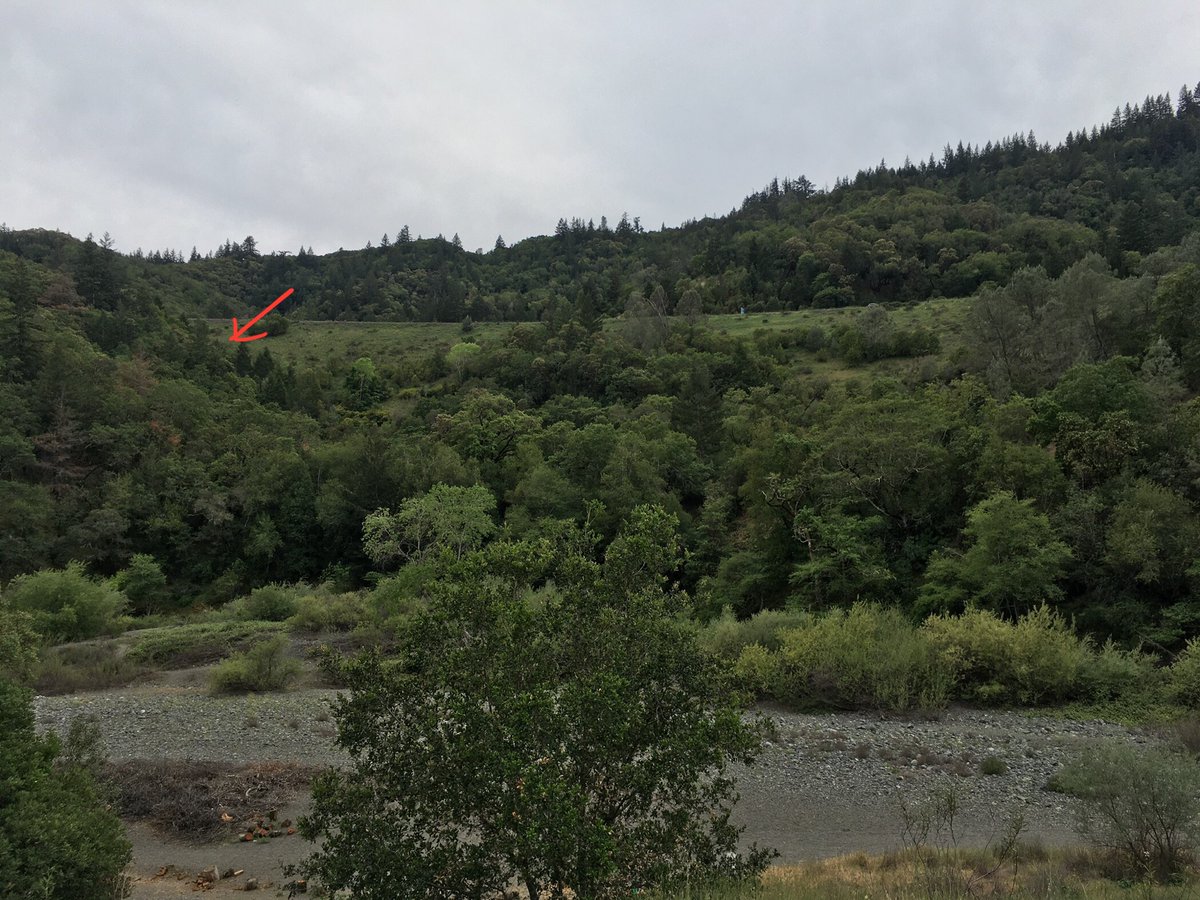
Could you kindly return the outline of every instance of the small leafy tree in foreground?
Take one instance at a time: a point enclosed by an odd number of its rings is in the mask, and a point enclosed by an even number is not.
[[[1183,869],[1200,841],[1200,762],[1190,755],[1152,747],[1139,748],[1115,744],[1086,750],[1079,759],[1065,768],[1056,778],[1058,788],[1081,799],[1081,829],[1093,842],[1122,854],[1133,872],[1163,881]]]
[[[736,854],[738,830],[729,820],[736,793],[725,767],[733,759],[751,761],[761,748],[761,731],[723,691],[718,671],[700,650],[682,615],[687,598],[666,584],[679,559],[673,519],[657,507],[640,507],[599,564],[585,551],[590,542],[576,532],[557,541],[498,542],[458,559],[445,553],[429,606],[415,621],[406,640],[405,672],[372,654],[341,665],[350,691],[338,706],[339,742],[354,760],[349,770],[328,772],[314,782],[312,813],[300,823],[305,837],[323,842],[301,868],[302,874],[360,898],[497,897],[518,882],[534,897],[614,898],[716,876],[753,876],[771,855],[755,848],[745,859]]]
[[[130,858],[130,847],[117,816],[105,804],[84,761],[67,759],[56,765],[59,748],[56,738],[36,736],[30,694],[0,678],[0,899],[79,900],[123,896],[121,873]]]

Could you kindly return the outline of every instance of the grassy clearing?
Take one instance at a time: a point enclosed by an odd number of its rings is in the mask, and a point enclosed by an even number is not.
[[[107,640],[75,644],[68,644],[45,648],[34,668],[33,688],[42,695],[69,694],[85,691],[126,686],[148,673],[148,668],[125,653],[116,641]]]
[[[130,633],[127,637],[131,644],[128,654],[132,661],[162,668],[185,668],[212,663],[248,647],[258,639],[283,631],[286,627],[283,623],[260,621],[206,621],[173,626],[163,626]]]
[[[849,307],[834,309],[811,309],[792,311],[720,315],[707,316],[707,327],[736,336],[750,336],[758,329],[778,330],[820,327],[829,333],[837,326],[854,320],[863,314],[865,307]],[[968,306],[965,299],[936,299],[888,309],[896,328],[907,329],[923,327],[936,331],[943,342],[943,351],[960,343]]]
[[[273,356],[281,361],[312,366],[323,365],[330,360],[339,360],[348,365],[365,355],[378,362],[396,359],[412,353],[426,354],[439,347],[445,351],[465,337],[459,323],[431,323],[290,321],[287,334],[270,336],[267,342]],[[509,331],[513,323],[477,323],[469,335],[480,344]]]
[[[381,363],[415,353],[425,354],[437,348],[447,350],[465,337],[459,323],[291,321],[286,335],[271,335],[267,346],[278,360],[313,366],[333,359],[348,365],[363,355]],[[827,332],[862,315],[865,307],[840,308],[707,316],[705,327],[721,333],[748,338],[761,328],[772,332],[820,327]],[[936,299],[888,310],[897,329],[927,328],[936,332],[943,343],[939,358],[949,358],[960,347],[968,304],[963,299]],[[913,360],[885,360],[855,369],[821,354],[801,354],[801,358],[812,374],[840,378],[867,371],[897,374],[911,370]],[[483,345],[503,337],[516,323],[477,322],[469,336]],[[621,320],[613,318],[605,320],[605,329],[618,328]]]

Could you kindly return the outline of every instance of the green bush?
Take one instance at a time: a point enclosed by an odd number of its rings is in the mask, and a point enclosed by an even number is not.
[[[367,602],[375,617],[380,621],[408,618],[424,608],[426,592],[433,580],[433,566],[426,563],[409,563],[393,576],[380,579],[368,596]]]
[[[1007,763],[1002,759],[993,755],[984,758],[980,764],[980,773],[985,776],[996,776],[1005,774],[1008,770]]]
[[[1200,837],[1200,762],[1190,755],[1151,747],[1137,748],[1120,743],[1086,750],[1080,758],[1063,769],[1055,779],[1055,786],[1081,800],[1080,823],[1082,832],[1099,845],[1124,855],[1130,874],[1164,880],[1182,869]]]
[[[240,620],[282,622],[296,614],[299,591],[307,589],[305,585],[288,586],[277,584],[269,584],[253,590],[249,595],[233,601],[227,608],[230,615]]]
[[[352,631],[367,619],[367,608],[361,595],[354,593],[330,594],[322,592],[301,597],[296,606],[296,611],[286,624],[294,630],[310,632],[333,631]]]
[[[1167,692],[1170,699],[1192,708],[1200,707],[1200,639],[1192,639],[1168,669],[1167,676]]]
[[[215,668],[210,679],[210,687],[214,693],[222,693],[281,690],[292,682],[299,673],[301,667],[298,661],[288,656],[288,641],[282,634],[259,643],[244,653],[226,659]]]
[[[1087,640],[1078,638],[1064,618],[1043,605],[1021,617],[1015,624],[1004,621],[990,611],[970,610],[958,616],[934,615],[920,629],[955,676],[956,695],[962,699],[983,704],[1035,704],[1061,702],[1085,694],[1084,682],[1089,673],[1095,680],[1110,677],[1116,658],[1113,650],[1104,662],[1105,669],[1095,664],[1095,654]]]
[[[833,611],[814,619],[809,625],[783,631],[778,690],[781,699],[803,706],[846,708],[866,707],[895,710],[944,708],[950,698],[954,672],[927,638],[897,610],[859,602],[848,611]]]
[[[813,620],[810,614],[799,612],[768,610],[760,612],[748,619],[737,620],[727,606],[721,616],[705,626],[700,636],[701,645],[711,653],[727,659],[736,659],[744,648],[757,644],[770,651],[776,651],[783,645],[783,629],[803,626]]]
[[[91,900],[124,895],[122,872],[132,856],[119,819],[106,805],[87,766],[67,760],[57,766],[58,740],[36,735],[30,694],[0,679],[0,898],[53,898],[57,900]]]
[[[37,631],[54,641],[67,641],[88,639],[116,631],[116,619],[124,610],[127,600],[120,592],[87,576],[81,564],[73,562],[62,570],[45,570],[12,579],[4,593],[5,599],[14,608],[28,612]]]
[[[1097,651],[1093,650],[1086,659],[1081,675],[1082,694],[1090,701],[1103,702],[1116,700],[1133,695],[1155,698],[1161,697],[1165,672],[1157,666],[1155,656],[1138,651],[1123,650],[1109,640]]]
[[[740,653],[733,665],[732,672],[735,684],[741,689],[758,696],[765,696],[773,693],[779,680],[780,659],[778,654],[773,653],[760,644],[751,644],[742,648]]]
[[[23,611],[12,609],[4,597],[0,595],[0,678],[8,678],[18,683],[23,683],[30,677],[37,659],[37,636],[33,629],[31,616]]]
[[[263,637],[282,631],[284,627],[281,623],[251,621],[247,622],[209,621],[153,628],[137,632],[127,657],[133,662],[170,668],[183,668],[219,660]]]
[[[134,611],[141,613],[151,613],[160,611],[167,603],[170,596],[166,586],[166,577],[154,557],[148,554],[134,554],[126,568],[116,574],[111,580],[112,587],[121,592],[127,597]]]

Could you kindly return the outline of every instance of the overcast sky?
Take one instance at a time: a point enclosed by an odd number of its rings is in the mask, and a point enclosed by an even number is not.
[[[445,2],[239,3],[5,0],[0,36],[0,220],[11,226],[113,234],[119,249],[208,248],[253,233],[262,250],[357,248],[408,223],[414,235],[459,234],[468,249],[552,231],[558,218],[639,215],[646,228],[726,212],[774,176],[805,174],[819,186],[878,162],[922,158],[960,140],[977,143],[1021,131],[1055,143],[1069,130],[1107,121],[1114,106],[1200,81],[1200,2],[1175,2],[738,2]]]

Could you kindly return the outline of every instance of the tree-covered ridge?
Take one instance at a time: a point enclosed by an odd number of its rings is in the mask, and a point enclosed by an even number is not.
[[[825,191],[804,178],[774,180],[729,214],[650,232],[625,215],[615,225],[578,218],[560,220],[553,236],[531,238],[509,246],[500,237],[490,252],[467,252],[458,240],[413,238],[407,225],[358,251],[261,255],[253,238],[227,242],[214,253],[156,251],[105,260],[105,241],[81,244],[47,232],[0,232],[0,248],[73,273],[81,300],[99,310],[118,311],[149,285],[190,312],[219,317],[239,314],[293,286],[297,293],[285,314],[308,319],[419,321],[515,321],[619,314],[634,294],[668,311],[695,306],[712,313],[826,307],[968,295],[987,282],[1005,283],[1019,269],[1039,265],[1053,278],[1088,253],[1099,253],[1119,275],[1139,273],[1143,255],[1176,243],[1200,221],[1200,100],[1185,86],[1174,103],[1166,94],[1117,110],[1107,125],[1071,132],[1054,148],[1028,133],[977,146],[945,147],[940,158],[867,169]]]
[[[5,354],[1,556],[4,578],[77,560],[101,576],[128,571],[138,553],[151,557],[169,580],[160,605],[222,602],[262,582],[328,578],[354,585],[368,572],[472,536],[521,538],[552,532],[564,519],[585,522],[607,541],[636,506],[653,502],[678,516],[687,557],[680,575],[705,617],[728,606],[741,615],[785,605],[822,609],[870,599],[922,613],[981,606],[1015,616],[1049,599],[1097,632],[1174,646],[1195,632],[1196,451],[1199,348],[1186,325],[1200,313],[1200,247],[1194,234],[1180,246],[1147,256],[1144,275],[1119,278],[1095,255],[1051,279],[1035,268],[970,300],[963,345],[948,355],[895,360],[897,378],[876,374],[869,359],[907,351],[890,312],[874,305],[828,333],[803,325],[733,334],[672,318],[661,332],[634,316],[604,330],[572,318],[559,324],[519,324],[485,342],[350,365],[277,363],[268,348],[234,348],[200,324],[188,326],[159,312],[139,319],[135,349],[107,354],[87,337],[89,311],[49,303],[63,277],[6,254],[1,263],[0,321]],[[836,377],[808,375],[814,361],[833,355],[843,361]],[[39,290],[43,302],[15,316]]]
[[[470,544],[550,536],[572,521],[609,543],[634,509],[651,503],[677,516],[685,559],[677,575],[701,618],[789,607],[821,610],[872,600],[914,616],[982,607],[1011,619],[1049,602],[1092,632],[1172,650],[1200,631],[1197,589],[1200,486],[1200,346],[1191,327],[1200,316],[1200,231],[1173,245],[1113,261],[1094,251],[1056,269],[1029,265],[983,285],[970,300],[782,315],[707,323],[697,287],[673,304],[662,281],[628,301],[621,318],[602,320],[603,304],[561,302],[539,321],[456,331],[454,343],[411,343],[403,353],[283,355],[278,321],[260,347],[234,346],[188,312],[225,296],[189,272],[228,273],[246,290],[270,266],[300,265],[294,257],[252,257],[242,248],[210,260],[158,266],[47,232],[5,234],[22,252],[0,252],[0,576],[6,593],[28,591],[12,579],[49,568],[110,577],[138,611],[220,604],[266,582],[325,581],[352,588],[400,565],[415,580],[430,546],[460,554]],[[1185,113],[1119,125],[1088,139],[1098,150],[1121,135],[1190,123]],[[303,260],[314,267],[384,258],[391,248]],[[569,244],[570,233],[501,251],[516,255]],[[846,204],[866,183],[808,199]],[[720,227],[754,221],[771,192]],[[628,235],[629,247],[652,248],[666,236]],[[583,298],[596,282],[581,270],[573,277]],[[1053,162],[1061,151],[1029,150],[1032,159]],[[460,255],[446,243],[446,277]],[[482,272],[488,259],[461,254]],[[797,200],[790,182],[779,208]]]

